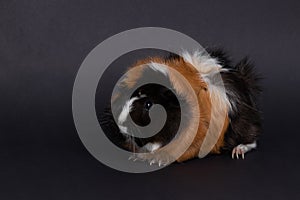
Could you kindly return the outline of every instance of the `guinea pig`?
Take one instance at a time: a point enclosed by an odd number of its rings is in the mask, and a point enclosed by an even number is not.
[[[192,53],[184,52],[180,55],[171,54],[166,57],[153,57],[139,60],[129,68],[127,76],[121,82],[122,89],[130,89],[147,74],[152,73],[156,76],[169,81],[172,87],[168,88],[160,84],[152,83],[140,86],[134,91],[126,103],[118,108],[117,117],[114,119],[110,106],[99,117],[100,124],[106,135],[114,144],[125,150],[133,152],[148,152],[154,154],[141,154],[146,156],[136,157],[143,160],[147,160],[151,163],[168,164],[172,159],[165,158],[173,156],[171,152],[184,144],[189,143],[189,147],[176,159],[179,163],[193,158],[206,156],[201,152],[206,143],[213,143],[209,150],[209,154],[231,153],[232,158],[244,158],[244,154],[257,147],[258,137],[261,131],[261,113],[258,108],[258,97],[261,92],[261,88],[258,83],[260,78],[255,71],[252,64],[245,58],[233,65],[222,50],[207,52],[197,51]],[[134,130],[127,127],[125,122],[130,117],[137,126],[147,126],[151,121],[149,114],[152,107],[157,104],[163,106],[167,114],[167,118],[163,127],[157,134],[147,138],[139,138],[134,136]],[[196,100],[191,101],[191,96],[186,90],[178,77],[171,71],[161,66],[166,66],[177,71],[180,75],[186,79],[196,95]],[[188,121],[182,131],[184,137],[173,146],[168,144],[176,137],[177,132],[182,121],[182,115]],[[183,101],[185,106],[189,108],[189,112],[183,113],[182,106],[178,101],[178,97]],[[117,101],[123,94],[119,93],[113,97],[113,101]],[[146,67],[131,72],[129,71],[139,66]],[[196,135],[189,136],[194,128]],[[221,77],[221,81],[216,78],[217,74]],[[165,145],[171,147],[161,150]]]

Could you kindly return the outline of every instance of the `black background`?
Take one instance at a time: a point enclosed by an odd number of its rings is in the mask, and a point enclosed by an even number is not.
[[[2,1],[0,3],[0,90],[1,94],[0,117],[0,199],[173,199],[300,199],[299,122],[299,64],[300,5],[299,1],[214,1],[108,1],[60,0],[38,1]],[[247,54],[256,64],[257,70],[264,75],[263,86],[262,105],[264,113],[264,131],[257,150],[247,154],[245,160],[232,160],[228,155],[207,157],[180,164],[175,164],[156,172],[144,174],[129,174],[113,170],[103,165],[90,155],[80,141],[73,122],[71,105],[72,89],[77,71],[86,55],[98,44],[107,38],[124,30],[146,26],[153,26],[169,28],[182,32],[192,37],[205,47],[224,47],[236,61]]]

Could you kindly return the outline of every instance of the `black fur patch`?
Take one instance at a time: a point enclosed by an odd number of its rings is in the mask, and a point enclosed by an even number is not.
[[[231,65],[231,61],[227,58],[226,54],[219,50],[218,51],[209,53],[211,56],[219,60],[220,64],[224,66],[222,67],[229,69],[220,73],[222,77],[226,91],[228,97],[233,109],[229,114],[230,122],[227,132],[225,134],[225,144],[223,148],[224,151],[230,151],[236,146],[240,144],[247,144],[252,143],[257,140],[261,132],[262,127],[261,122],[261,113],[258,106],[258,97],[262,90],[259,84],[260,77],[258,75],[255,71],[253,65],[245,58],[235,65]]]

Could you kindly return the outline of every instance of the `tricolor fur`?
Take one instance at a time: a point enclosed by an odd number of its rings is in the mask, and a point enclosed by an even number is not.
[[[192,53],[184,52],[179,56],[173,54],[165,58],[157,57],[144,59],[137,62],[132,68],[139,66],[144,66],[157,74],[166,78],[171,82],[174,92],[185,100],[190,109],[189,117],[190,123],[186,124],[184,131],[185,136],[176,145],[184,144],[189,141],[192,142],[191,146],[176,160],[180,162],[196,157],[202,157],[201,151],[204,143],[210,149],[210,153],[218,153],[230,151],[234,152],[234,155],[244,154],[252,148],[256,148],[256,141],[261,130],[261,118],[257,106],[257,97],[261,90],[257,83],[258,79],[257,75],[254,73],[252,65],[245,59],[233,66],[222,51],[214,51],[209,54],[199,51]],[[108,137],[117,145],[129,151],[146,151],[151,152],[156,151],[166,155],[173,148],[177,146],[170,146],[162,150],[161,147],[167,144],[174,136],[173,129],[179,121],[177,119],[179,110],[173,95],[169,96],[174,105],[165,104],[169,109],[169,114],[173,116],[167,123],[166,128],[156,135],[147,139],[141,139],[125,136],[124,133],[128,134],[128,130],[122,125],[129,115],[138,120],[142,120],[138,111],[132,111],[132,107],[139,106],[138,101],[143,104],[141,95],[147,96],[138,92],[119,110],[118,122],[114,122],[108,109],[106,114],[102,115],[100,121]],[[132,73],[130,72],[122,82],[122,87],[132,88],[145,72],[143,68]],[[180,77],[164,66],[174,69],[180,73],[187,80],[197,96],[197,102],[193,102],[191,97],[185,85],[180,81]],[[189,133],[195,126],[196,121],[199,123],[197,133],[193,138],[189,137]],[[144,89],[152,94],[151,91],[155,88],[161,92],[155,94],[165,93],[164,89],[157,86],[149,87]],[[192,108],[198,105],[200,113],[196,113]],[[164,96],[157,98],[164,102]],[[160,160],[157,157],[157,162],[169,162]],[[145,158],[152,162],[153,158]],[[225,116],[224,120],[221,116]]]

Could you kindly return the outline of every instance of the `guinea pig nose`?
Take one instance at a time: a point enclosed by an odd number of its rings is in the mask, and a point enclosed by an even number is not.
[[[145,109],[149,110],[152,106],[154,104],[150,101],[146,101],[145,104]]]

